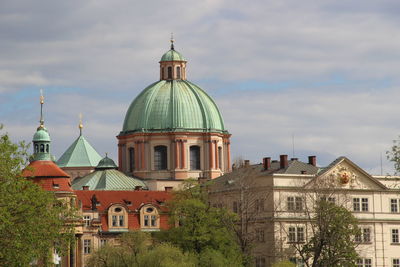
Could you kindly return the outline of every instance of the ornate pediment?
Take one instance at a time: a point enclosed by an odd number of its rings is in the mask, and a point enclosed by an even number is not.
[[[310,184],[311,185],[316,186],[320,188],[327,188],[350,189],[385,189],[386,187],[370,175],[348,159],[343,156],[335,161],[330,165],[315,178]]]

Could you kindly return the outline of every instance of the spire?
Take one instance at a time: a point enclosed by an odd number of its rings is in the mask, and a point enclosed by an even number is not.
[[[174,50],[174,42],[173,33],[171,33],[171,40],[170,38],[171,46],[171,50]]]
[[[80,113],[79,116],[79,124],[78,128],[79,126],[80,136],[82,136],[82,131],[83,127],[82,120],[82,113]]]
[[[44,98],[43,93],[43,89],[40,89],[40,103],[41,107],[40,114],[40,125],[38,129],[43,128],[44,128],[44,123],[43,112]]]

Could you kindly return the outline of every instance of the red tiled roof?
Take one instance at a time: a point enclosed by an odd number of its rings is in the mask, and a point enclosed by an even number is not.
[[[23,171],[22,174],[23,177],[64,177],[69,178],[69,175],[60,168],[52,161],[42,161],[39,160],[31,162]]]
[[[110,205],[118,203],[126,205],[129,210],[134,211],[140,208],[144,204],[152,204],[158,207],[162,210],[166,210],[165,207],[160,205],[161,204],[172,198],[172,194],[170,192],[160,191],[108,191],[76,190],[75,193],[77,195],[78,199],[82,201],[83,210],[91,210],[91,199],[93,195],[96,195],[97,201],[101,204],[97,208],[98,211],[105,211]],[[131,206],[126,204],[127,200],[131,202]]]
[[[54,162],[50,161],[33,161],[23,170],[22,175],[24,177],[33,177],[33,182],[41,186],[44,190],[49,191],[64,191],[73,192],[68,174],[58,167]]]

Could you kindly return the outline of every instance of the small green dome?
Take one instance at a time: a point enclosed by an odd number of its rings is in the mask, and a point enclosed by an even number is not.
[[[116,169],[118,168],[114,161],[111,159],[106,155],[106,157],[100,160],[98,164],[95,168],[96,170],[99,169]]]
[[[39,127],[33,137],[33,142],[51,142],[51,140],[48,132],[46,128],[42,127]]]
[[[126,114],[123,127],[121,134],[127,134],[135,132],[211,132],[228,133],[225,129],[222,117],[214,101],[198,86],[186,80],[161,80],[152,84],[142,91],[131,104]]]
[[[169,61],[186,61],[184,57],[178,52],[172,49],[171,49],[163,55],[160,61],[160,62]]]

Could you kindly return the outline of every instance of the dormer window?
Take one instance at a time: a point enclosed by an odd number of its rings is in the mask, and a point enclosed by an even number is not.
[[[59,189],[60,188],[59,184],[57,184],[53,183],[53,189]]]
[[[160,220],[158,212],[158,210],[154,207],[150,205],[145,205],[140,211],[141,223],[141,227],[142,229],[155,230],[160,228],[159,222]]]
[[[116,231],[124,229],[124,230],[128,228],[128,214],[126,210],[123,206],[118,205],[114,205],[114,206],[109,208],[108,213],[108,219],[110,227],[110,231]]]

